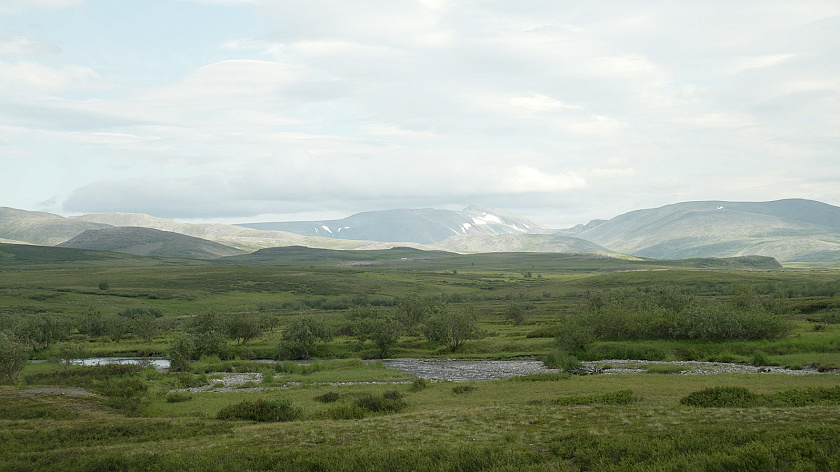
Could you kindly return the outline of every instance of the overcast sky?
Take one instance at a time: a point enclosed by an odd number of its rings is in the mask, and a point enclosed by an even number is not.
[[[840,205],[840,3],[836,0],[575,1],[423,0],[0,0],[0,206],[73,214],[116,211],[144,213],[177,220],[234,222],[336,218],[363,211],[399,208],[461,208],[473,204],[497,207],[559,229],[637,209],[693,200],[764,201],[798,196]]]

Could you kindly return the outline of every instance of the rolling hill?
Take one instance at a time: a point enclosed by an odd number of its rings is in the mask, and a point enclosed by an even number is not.
[[[392,245],[367,241],[352,241],[320,237],[308,237],[284,231],[260,230],[233,225],[209,223],[203,224],[189,224],[138,213],[101,213],[76,216],[69,219],[117,227],[142,227],[178,233],[219,243],[249,252],[264,248],[296,245],[336,249],[384,249]]]
[[[88,230],[69,240],[58,245],[59,247],[103,251],[118,252],[145,256],[193,259],[214,259],[222,257],[244,254],[244,251],[202,239],[177,233],[138,227],[110,227],[102,229]]]
[[[49,213],[28,211],[4,207],[0,207],[0,239],[10,242],[19,243],[26,243],[51,246],[64,242],[87,230],[107,228],[109,225],[86,221],[72,219]]]
[[[680,259],[698,257],[730,257],[748,255],[761,255],[773,257],[781,261],[820,262],[840,262],[840,208],[811,200],[792,199],[758,203],[714,201],[678,203],[657,208],[633,211],[606,221],[594,221],[587,225],[561,231],[560,234],[577,237],[599,244],[616,252],[643,257],[662,259]]]
[[[623,254],[636,257],[670,260],[697,258],[723,258],[755,255],[771,257],[783,262],[816,263],[840,263],[840,207],[809,200],[792,199],[758,203],[715,201],[678,203],[657,208],[632,211],[608,220],[597,220],[565,230],[550,230],[534,222],[502,211],[481,207],[469,207],[461,212],[429,209],[380,211],[355,214],[342,220],[251,224],[247,226],[216,224],[188,224],[141,214],[117,213],[86,215],[66,218],[48,213],[0,208],[0,242],[52,245],[68,242],[65,246],[169,257],[214,258],[275,247],[304,246],[312,248],[343,250],[385,250],[396,246],[464,253],[513,252]],[[138,231],[142,228],[157,231]]]
[[[447,251],[463,253],[514,252],[567,253],[609,253],[614,252],[599,245],[583,239],[559,234],[506,234],[498,235],[472,234],[466,235],[453,236],[444,240],[426,247]]]

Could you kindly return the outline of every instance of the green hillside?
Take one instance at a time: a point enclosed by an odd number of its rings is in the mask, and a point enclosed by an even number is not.
[[[221,257],[243,254],[241,250],[206,240],[176,233],[146,228],[124,227],[111,227],[107,228],[86,231],[70,240],[59,245],[62,247],[119,252],[145,256],[184,258],[189,259],[213,259]]]
[[[592,241],[617,252],[658,259],[678,259],[696,257],[730,257],[748,255],[764,255],[783,261],[840,262],[840,208],[810,200],[782,200],[763,203],[746,203],[715,201],[682,203],[651,209],[633,211],[599,224],[576,228],[562,233]]]

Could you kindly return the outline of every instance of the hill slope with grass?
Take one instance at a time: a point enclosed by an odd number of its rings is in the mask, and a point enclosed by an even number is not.
[[[243,254],[244,251],[217,243],[177,233],[146,228],[134,227],[109,227],[104,229],[89,230],[59,245],[59,247],[117,252],[145,256],[182,258],[189,259],[212,259]]]
[[[4,207],[0,207],[0,239],[10,242],[16,242],[43,245],[55,245],[68,240],[87,230],[105,228],[110,225],[94,222],[78,220],[44,212],[36,212]]]
[[[677,259],[699,257],[730,257],[748,255],[765,255],[782,261],[819,262],[840,262],[840,208],[811,200],[792,199],[758,203],[712,201],[679,203],[658,208],[633,211],[606,221],[599,221],[559,232],[563,234],[588,240],[620,253],[659,259]]]
[[[613,252],[601,246],[583,239],[557,234],[514,234],[494,235],[474,234],[454,236],[429,246],[447,251],[467,253],[508,252],[572,253],[608,253]]]

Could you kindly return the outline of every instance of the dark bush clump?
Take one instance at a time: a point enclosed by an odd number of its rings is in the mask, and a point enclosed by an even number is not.
[[[402,399],[402,394],[395,390],[386,392],[381,396],[377,396],[370,394],[366,394],[356,400],[355,405],[363,409],[372,412],[396,413],[402,411],[408,404]]]
[[[453,393],[456,394],[462,394],[471,392],[477,389],[478,388],[472,385],[460,385],[452,388]]]
[[[192,399],[192,395],[188,392],[169,392],[166,397],[166,401],[169,403],[177,403],[184,402],[188,401]]]
[[[572,396],[560,397],[554,403],[565,406],[572,405],[591,405],[595,404],[608,405],[626,405],[638,400],[633,395],[632,390],[620,390],[615,392],[598,395]]]
[[[420,391],[425,389],[429,387],[429,383],[426,379],[418,377],[417,377],[412,381],[411,391]]]
[[[236,419],[253,421],[258,422],[270,422],[291,421],[299,418],[302,414],[302,409],[293,405],[291,401],[287,399],[266,400],[260,398],[254,401],[244,401],[240,403],[223,408],[216,417],[223,420],[232,420]]]
[[[339,393],[331,391],[332,392],[327,392],[321,395],[314,397],[315,400],[324,403],[331,403],[335,402],[339,399],[340,395]]]
[[[759,402],[759,396],[745,388],[741,387],[713,387],[694,392],[681,399],[680,403],[684,405],[703,407],[746,407],[757,406]]]

